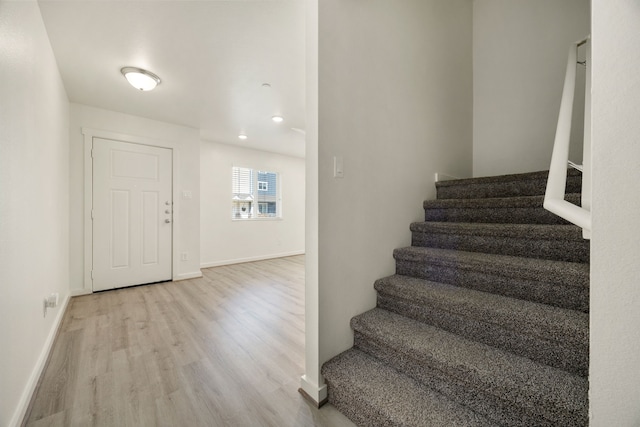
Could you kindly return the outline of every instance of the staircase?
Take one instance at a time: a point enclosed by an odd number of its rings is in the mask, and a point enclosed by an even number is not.
[[[360,426],[588,426],[589,242],[582,239],[581,230],[541,208],[548,172],[531,173],[450,181],[437,183],[437,200],[424,201],[425,222],[411,224],[412,246],[395,250],[396,274],[376,281],[377,307],[352,319],[354,347],[325,363],[321,371],[328,386],[328,401]],[[579,204],[582,178],[577,171],[569,170],[567,180],[567,200]]]

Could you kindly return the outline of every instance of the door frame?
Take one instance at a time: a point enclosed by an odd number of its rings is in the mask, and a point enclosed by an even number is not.
[[[93,227],[92,220],[93,198],[93,170],[92,151],[94,138],[104,139],[168,149],[171,150],[172,166],[172,198],[173,206],[172,241],[171,245],[172,251],[172,280],[176,280],[176,275],[179,265],[179,254],[176,246],[179,239],[179,229],[176,225],[180,223],[179,210],[180,200],[177,181],[179,160],[179,150],[174,147],[172,143],[145,137],[141,137],[108,131],[82,127],[81,132],[84,138],[84,271],[83,290],[87,293],[93,293],[93,281],[92,277],[93,263]]]

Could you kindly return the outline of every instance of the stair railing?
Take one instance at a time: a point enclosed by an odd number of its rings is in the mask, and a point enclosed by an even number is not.
[[[589,37],[572,44],[569,53],[561,104],[552,155],[543,208],[582,228],[584,238],[590,238],[591,227],[590,194],[591,164],[590,121],[590,53]],[[567,165],[574,163],[569,161],[569,148],[576,77],[577,53],[578,47],[587,44],[585,107],[585,126],[583,150],[583,169],[582,206],[577,206],[565,200],[565,192],[567,173]]]

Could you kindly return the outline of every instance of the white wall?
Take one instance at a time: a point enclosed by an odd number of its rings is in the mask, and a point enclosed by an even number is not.
[[[0,2],[0,180],[0,426],[12,426],[20,423],[44,363],[69,295],[68,246],[68,102],[37,4],[34,0],[17,2]],[[61,306],[48,311],[47,317],[43,317],[43,298],[54,292],[59,293]]]
[[[351,317],[375,306],[374,280],[394,272],[393,248],[410,245],[409,223],[423,219],[422,200],[435,197],[433,176],[436,171],[461,176],[470,176],[472,167],[472,29],[472,6],[469,0],[420,0],[396,2],[377,0],[362,2],[329,0],[319,2],[318,32],[319,138],[318,146],[319,260],[319,284],[317,290],[307,287],[307,295],[318,296],[318,319],[312,319],[307,311],[307,322],[319,322],[318,355],[307,353],[306,375],[311,385],[317,377],[320,384],[319,365],[353,344],[349,321]],[[344,161],[344,179],[333,179],[333,156],[342,156]],[[313,155],[313,139],[307,144],[307,155]]]
[[[591,276],[590,403],[592,427],[625,426],[640,426],[640,228],[639,224],[640,200],[638,189],[640,178],[640,51],[640,35],[638,24],[640,20],[640,6],[636,0],[623,0],[612,2],[605,0],[593,0],[592,37],[592,112],[593,176],[592,205]]]
[[[589,0],[474,0],[473,31],[473,113],[474,117],[473,144],[473,176],[481,176],[544,170],[549,168],[566,67],[569,45],[589,35]],[[582,164],[581,147],[583,128],[584,91],[577,90],[570,159]],[[578,67],[578,87],[584,88],[584,67]]]
[[[201,267],[208,267],[304,253],[304,237],[305,163],[304,159],[217,143],[204,141],[200,144],[201,232]],[[282,218],[278,219],[237,221],[231,219],[232,166],[279,172]]]
[[[72,292],[77,293],[91,290],[84,288],[84,154],[84,141],[82,133],[82,127],[157,140],[164,146],[173,148],[178,154],[178,164],[174,164],[174,175],[177,174],[177,184],[181,195],[183,191],[191,191],[193,198],[174,200],[174,216],[178,240],[173,246],[179,253],[188,252],[189,261],[179,261],[178,270],[173,272],[174,279],[188,278],[200,275],[200,148],[199,131],[195,129],[73,103],[70,106],[70,124],[69,128],[70,150],[70,210],[69,214],[70,234],[70,268]]]

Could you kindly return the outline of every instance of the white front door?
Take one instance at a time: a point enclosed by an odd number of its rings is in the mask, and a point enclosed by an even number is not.
[[[93,168],[93,291],[171,280],[172,273],[172,153],[169,149],[97,138],[93,138],[92,156]]]

